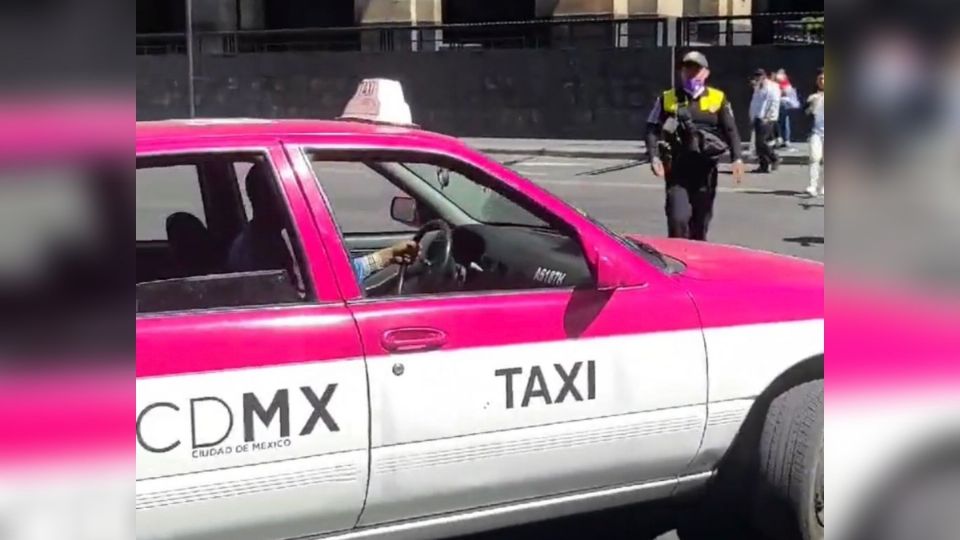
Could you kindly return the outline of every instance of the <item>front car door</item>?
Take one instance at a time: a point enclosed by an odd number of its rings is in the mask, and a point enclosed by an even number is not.
[[[140,141],[138,147],[137,228],[138,265],[136,506],[137,538],[285,538],[354,528],[363,504],[367,482],[369,431],[366,375],[355,322],[340,298],[305,202],[285,156],[275,141],[249,141],[226,149],[221,141],[187,147]],[[236,234],[247,226],[249,202],[243,175],[258,163],[264,166],[282,215],[292,266],[238,273],[229,262]],[[191,223],[191,235],[180,239],[172,222]]]
[[[538,268],[528,275],[538,286],[498,291],[494,284],[485,289],[431,294],[366,297],[353,274],[336,225],[329,222],[326,207],[335,215],[358,208],[342,208],[343,196],[311,190],[326,190],[330,161],[375,163],[385,152],[343,154],[310,144],[288,150],[308,186],[304,186],[324,228],[332,262],[359,327],[368,364],[371,396],[371,482],[361,526],[598,488],[646,484],[651,497],[670,495],[677,476],[698,450],[705,422],[706,362],[700,323],[690,298],[667,275],[591,224],[587,219],[501,166],[465,149],[440,156],[411,148],[390,160],[404,159],[407,169],[435,166],[439,161],[454,174],[509,196],[512,211],[533,209],[536,218],[565,223],[565,230],[546,233],[559,251],[569,252],[572,246],[596,251],[645,275],[642,285],[603,292],[587,283],[567,286],[554,268]],[[380,202],[363,205],[368,208],[386,208]],[[460,210],[473,203],[461,201]]]

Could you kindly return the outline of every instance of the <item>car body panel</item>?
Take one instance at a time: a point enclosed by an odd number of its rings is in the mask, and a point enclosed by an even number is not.
[[[623,483],[638,483],[676,476],[696,454],[702,436],[706,410],[706,359],[696,313],[687,295],[667,282],[665,290],[646,287],[609,292],[562,290],[356,303],[352,305],[363,339],[371,386],[372,442],[371,489],[361,524],[383,523],[412,515],[426,515]],[[389,355],[382,345],[382,336],[393,328],[433,328],[446,335],[444,348],[426,352]]]
[[[637,237],[683,262],[686,269],[673,277],[681,287],[688,291],[696,304],[703,324],[710,369],[710,402],[755,397],[780,374],[803,361],[823,355],[824,313],[823,281],[825,268],[820,263],[737,247],[689,241]]]
[[[693,473],[710,469],[716,465],[737,434],[754,400],[781,375],[805,362],[816,361],[822,366],[824,334],[823,264],[739,247],[683,240],[632,236],[637,240],[648,243],[684,264],[684,270],[673,277],[677,283],[690,293],[701,317],[709,367],[709,407],[707,425],[701,450],[686,472]]]
[[[368,447],[368,424],[365,371],[361,358],[139,379],[137,387],[138,432],[136,501],[138,537],[220,538],[284,538],[353,528],[362,507],[367,483]],[[310,399],[321,402],[324,416],[314,418],[315,407]],[[247,341],[261,339],[264,332],[249,332]],[[287,334],[284,341],[298,341]]]

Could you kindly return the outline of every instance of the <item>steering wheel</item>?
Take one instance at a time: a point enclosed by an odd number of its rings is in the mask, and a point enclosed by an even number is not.
[[[425,282],[431,291],[442,283],[445,277],[450,275],[453,269],[452,246],[452,229],[443,219],[434,219],[423,225],[414,236],[412,240],[420,244],[420,249],[416,260],[410,265],[401,265],[397,293],[402,295],[405,278],[409,275],[419,277],[421,281]],[[426,234],[435,231],[440,232],[424,246],[421,242]]]

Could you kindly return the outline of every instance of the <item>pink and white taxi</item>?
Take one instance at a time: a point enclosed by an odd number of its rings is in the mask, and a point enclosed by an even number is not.
[[[200,120],[145,122],[137,125],[136,229],[137,289],[136,525],[138,538],[244,539],[445,537],[642,501],[706,493],[681,532],[684,538],[715,538],[720,520],[741,538],[823,538],[823,265],[731,246],[617,235],[575,208],[456,139],[416,129],[397,84],[374,79],[363,83],[340,121]]]

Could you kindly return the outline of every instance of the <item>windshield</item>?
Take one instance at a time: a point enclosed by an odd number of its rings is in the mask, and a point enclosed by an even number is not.
[[[541,228],[549,228],[548,224],[534,215],[495,191],[471,180],[457,172],[434,165],[423,163],[403,163],[401,165],[424,181],[477,222],[492,225],[510,225]]]
[[[589,220],[595,225],[616,239],[623,245],[635,253],[662,269],[669,269],[669,263],[663,255],[651,245],[635,239],[625,237],[611,230],[598,220],[580,209],[575,207],[578,212]]]

